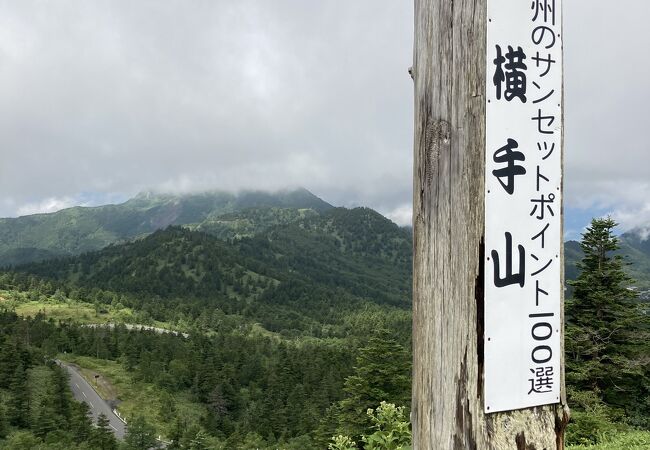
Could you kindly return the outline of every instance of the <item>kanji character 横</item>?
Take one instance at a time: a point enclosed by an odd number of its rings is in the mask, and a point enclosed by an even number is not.
[[[524,61],[527,57],[520,46],[515,51],[512,46],[508,46],[508,52],[503,56],[501,46],[496,45],[496,49],[497,55],[493,62],[496,66],[493,78],[493,83],[496,88],[496,98],[500,101],[502,94],[502,86],[505,81],[505,91],[502,96],[508,101],[518,98],[525,104],[527,100],[526,98],[527,82],[526,73],[527,67]]]

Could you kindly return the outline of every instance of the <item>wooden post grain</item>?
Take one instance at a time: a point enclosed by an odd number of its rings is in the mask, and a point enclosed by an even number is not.
[[[415,0],[415,30],[414,63],[410,71],[415,85],[414,184],[414,262],[413,343],[414,359],[412,413],[414,450],[487,449],[546,450],[563,448],[563,435],[568,416],[563,386],[561,404],[486,415],[483,411],[483,282],[482,273],[484,222],[485,106],[487,0]]]

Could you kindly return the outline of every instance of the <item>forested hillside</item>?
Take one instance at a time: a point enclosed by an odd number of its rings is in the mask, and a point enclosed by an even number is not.
[[[24,265],[17,268],[16,282],[26,284],[27,274],[54,281],[68,289],[82,292],[100,289],[124,295],[128,304],[150,312],[153,318],[165,320],[181,311],[219,308],[230,314],[239,314],[259,322],[270,331],[339,335],[345,319],[361,309],[381,305],[407,310],[410,306],[410,276],[411,266],[410,237],[406,232],[372,210],[359,208],[353,210],[331,209],[321,215],[307,217],[289,225],[278,225],[252,237],[226,241],[205,233],[174,227],[156,232],[146,238],[78,256]]]

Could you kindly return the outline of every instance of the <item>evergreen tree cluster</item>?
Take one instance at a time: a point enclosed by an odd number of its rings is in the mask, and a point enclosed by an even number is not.
[[[196,426],[191,439],[200,431],[233,445],[243,442],[250,433],[255,433],[266,443],[288,442],[299,438],[313,447],[317,441],[324,444],[335,431],[364,412],[347,406],[359,401],[364,405],[375,405],[385,397],[406,404],[410,395],[408,376],[408,352],[389,337],[371,339],[358,356],[354,375],[350,377],[356,351],[346,343],[325,343],[317,341],[283,342],[273,338],[226,333],[209,337],[199,334],[185,337],[126,329],[123,325],[112,328],[83,327],[70,322],[57,324],[40,315],[32,319],[22,319],[9,311],[0,314],[2,326],[2,344],[0,348],[0,372],[8,400],[2,414],[8,427],[31,430],[36,437],[47,437],[55,430],[71,430],[80,425],[66,421],[62,410],[71,411],[79,406],[70,400],[65,378],[58,366],[43,364],[62,352],[120,361],[135,379],[156,385],[159,390],[168,394],[165,422],[178,424],[173,440],[180,442],[187,439],[187,425],[182,425],[183,417],[175,414],[172,397],[179,393],[189,393],[196,401],[205,405],[207,413]],[[42,397],[29,397],[28,375],[38,363],[49,372],[56,395]],[[331,409],[336,410],[336,420],[328,422],[323,419]],[[382,362],[391,361],[392,366],[384,368]]]
[[[38,320],[30,321],[19,319],[15,314],[5,312],[0,315],[0,449],[15,450],[47,449],[112,450],[117,449],[117,442],[108,425],[93,427],[87,404],[74,401],[68,386],[67,374],[49,358],[42,345],[49,335],[50,326]]]

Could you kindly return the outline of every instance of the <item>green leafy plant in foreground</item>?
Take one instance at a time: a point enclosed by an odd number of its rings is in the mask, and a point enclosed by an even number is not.
[[[410,423],[406,417],[405,410],[403,406],[398,407],[391,403],[382,402],[376,410],[368,409],[367,414],[372,422],[373,434],[362,436],[363,450],[411,450],[411,439]],[[356,442],[346,436],[340,435],[332,437],[332,443],[328,446],[329,450],[357,450]]]
[[[357,450],[356,443],[350,438],[347,436],[340,435],[332,437],[332,443],[329,443],[328,450]]]

